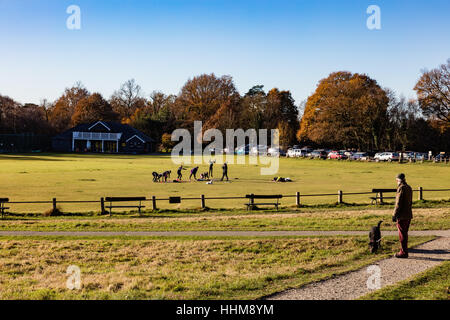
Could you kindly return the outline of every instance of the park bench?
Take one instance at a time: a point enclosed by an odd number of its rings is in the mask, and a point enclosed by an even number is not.
[[[138,208],[139,214],[141,213],[141,208],[145,208],[144,204],[143,206],[141,202],[146,200],[146,198],[144,197],[106,197],[104,201],[109,202],[109,205],[105,206],[105,208],[109,209],[109,213],[111,216],[112,212],[112,208]],[[113,205],[113,203],[118,202],[135,202],[137,201],[140,203],[137,205]]]
[[[370,197],[371,200],[373,205],[374,200],[376,204],[378,204],[378,199],[380,203],[381,204],[385,203],[382,201],[385,199],[394,199],[397,197],[386,197],[382,195],[385,193],[396,193],[397,191],[397,189],[372,189],[372,193],[376,193],[375,197]]]
[[[3,218],[5,211],[5,210],[9,209],[9,207],[5,207],[5,204],[9,202],[9,198],[0,198],[0,207],[1,217]]]
[[[280,195],[256,195],[252,194],[250,195],[246,195],[246,198],[249,199],[249,203],[245,204],[247,207],[247,211],[252,210],[256,207],[262,205],[271,205],[275,206],[278,211],[278,208],[281,203],[279,201],[284,196]],[[275,201],[269,202],[265,202],[255,203],[255,199],[265,200],[269,201],[270,200],[276,199],[276,203]]]

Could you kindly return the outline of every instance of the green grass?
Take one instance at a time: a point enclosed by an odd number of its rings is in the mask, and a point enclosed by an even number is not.
[[[265,164],[249,164],[248,157],[237,157],[242,160],[247,161],[245,165],[234,164],[229,166],[230,183],[217,181],[212,185],[207,185],[203,182],[167,183],[152,183],[152,171],[172,170],[174,179],[177,165],[172,162],[170,156],[159,156],[48,154],[0,155],[0,197],[8,197],[13,201],[50,201],[54,197],[60,200],[97,200],[106,196],[145,196],[149,198],[154,195],[163,198],[170,196],[198,197],[203,193],[206,197],[243,196],[249,193],[294,195],[297,191],[302,194],[331,193],[337,195],[322,197],[302,197],[303,204],[336,203],[338,189],[347,192],[369,192],[373,187],[395,188],[395,177],[397,173],[404,172],[413,189],[421,186],[427,189],[450,188],[450,165],[429,163],[402,164],[392,163],[369,163],[280,158],[278,176],[290,177],[294,182],[290,183],[274,183],[271,176],[261,176],[260,170]],[[34,212],[41,213],[49,209],[50,204],[12,204],[11,212]],[[61,204],[63,212],[99,212],[99,204],[66,204]],[[244,199],[236,200],[207,200],[206,206],[213,208],[243,208]],[[171,205],[166,201],[157,202],[160,209],[190,209],[200,207],[200,200],[184,201],[179,205]],[[344,195],[344,201],[350,203],[370,203],[369,195]],[[424,192],[425,199],[449,199],[449,192]],[[295,204],[295,198],[287,198],[282,201],[283,206],[291,206]],[[199,172],[207,171],[207,163],[201,165]],[[216,177],[220,175],[220,168],[217,164],[215,170]],[[186,179],[189,171],[183,171]]]
[[[392,254],[398,247],[397,237],[386,237],[382,251],[376,255],[368,253],[366,237],[311,237],[261,238],[201,239],[185,237],[176,239],[102,238],[97,239],[51,238],[0,238],[0,299],[254,299],[360,268]],[[81,270],[82,289],[71,291],[66,288],[66,270],[69,265],[77,265]],[[411,237],[411,246],[433,239],[432,237]]]
[[[299,212],[258,212],[252,213],[235,211],[223,212],[158,213],[141,216],[134,214],[129,215],[103,216],[79,216],[49,217],[22,215],[8,216],[0,222],[0,230],[33,231],[198,231],[202,230],[259,231],[281,230],[285,231],[298,230],[369,230],[371,226],[376,225],[379,220],[383,220],[382,230],[396,230],[396,226],[391,222],[392,209],[317,210],[303,210]],[[450,208],[425,208],[414,210],[414,218],[412,224],[412,230],[445,230],[450,229]]]
[[[407,280],[395,285],[389,286],[361,298],[365,300],[450,300],[450,261],[447,261],[432,269],[418,275],[412,279]]]

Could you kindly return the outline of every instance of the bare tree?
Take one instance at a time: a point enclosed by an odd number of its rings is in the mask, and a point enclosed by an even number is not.
[[[414,89],[417,93],[419,103],[425,115],[433,119],[438,119],[450,125],[450,59],[448,59],[446,64],[443,64],[437,68],[430,71],[423,71],[421,76]]]
[[[135,112],[139,108],[145,106],[146,102],[142,96],[141,87],[136,83],[135,79],[130,79],[121,85],[120,89],[117,91],[115,91],[110,100],[111,105],[114,111],[118,113],[123,119],[129,119]]]

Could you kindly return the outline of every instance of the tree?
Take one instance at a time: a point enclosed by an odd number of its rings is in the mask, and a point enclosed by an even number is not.
[[[63,95],[56,101],[54,105],[49,111],[49,119],[52,126],[58,133],[63,131],[69,128],[71,124],[71,120],[78,102],[83,99],[90,95],[89,91],[80,83],[82,82],[77,82],[74,86],[70,88],[66,88]]]
[[[123,121],[124,120],[128,119],[135,113],[136,109],[144,107],[146,105],[146,101],[141,95],[141,87],[136,83],[135,79],[130,79],[121,85],[120,89],[117,91],[115,91],[110,100],[111,105],[114,111],[119,114]]]
[[[72,125],[77,125],[81,123],[88,123],[98,121],[114,121],[118,119],[118,114],[113,111],[111,105],[98,93],[94,93],[88,97],[84,98],[78,102],[74,113],[72,117]]]
[[[217,77],[213,74],[203,74],[187,81],[181,90],[176,102],[179,119],[184,121],[188,125],[196,120],[206,122],[216,114],[219,110],[222,115],[226,114],[225,110],[234,110],[234,108],[239,102],[240,98],[231,76],[227,76]],[[215,125],[220,117],[216,115],[215,120],[210,122],[210,126]]]
[[[387,94],[375,81],[366,75],[354,74],[347,72],[335,72],[320,81],[315,93],[308,98],[298,134],[299,139],[304,142],[309,142],[336,147],[355,148],[369,150],[380,149],[387,120],[387,109],[389,101]]]
[[[446,64],[442,64],[437,68],[430,71],[423,71],[421,77],[415,86],[414,89],[417,93],[419,104],[425,116],[442,121],[446,127],[450,126],[450,59],[448,59]]]
[[[270,90],[267,96],[267,100],[266,107],[264,111],[264,128],[269,129],[279,129],[279,140],[280,145],[285,147],[296,142],[296,133],[299,127],[298,110],[292,97],[290,91],[280,91],[275,88]]]
[[[263,89],[264,85],[256,85],[250,89],[244,97],[242,97],[240,105],[241,105],[240,120],[240,127],[244,129],[248,129],[252,128],[257,130],[263,128],[264,124],[265,115],[264,115],[267,104],[267,98],[266,94]]]

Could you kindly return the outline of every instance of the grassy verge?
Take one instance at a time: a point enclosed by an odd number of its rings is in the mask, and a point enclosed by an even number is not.
[[[112,239],[34,238],[0,238],[0,299],[253,299],[359,268],[392,254],[398,247],[397,237],[386,237],[382,252],[376,255],[368,254],[366,237],[342,237],[303,237],[251,239],[245,238],[223,239],[199,239],[186,237],[178,239],[146,239],[118,238]],[[71,265],[80,266],[82,289],[73,291],[66,289],[66,270]],[[431,237],[411,237],[411,245],[417,245],[433,238]]]
[[[407,280],[395,285],[384,288],[361,298],[365,300],[450,300],[450,261],[447,261],[436,267],[417,276],[411,280]]]
[[[382,209],[360,210],[354,209],[352,210],[314,210],[295,212],[257,212],[253,213],[232,211],[228,212],[166,213],[146,214],[142,216],[137,215],[97,216],[87,217],[83,216],[49,217],[27,216],[19,215],[9,216],[0,221],[0,230],[9,231],[201,231],[227,230],[240,231],[273,231],[280,230],[284,231],[301,230],[367,230],[380,220],[384,220],[383,230],[397,230],[391,219],[393,209]],[[426,209],[415,209],[412,230],[445,230],[450,229],[450,208],[430,208]]]

